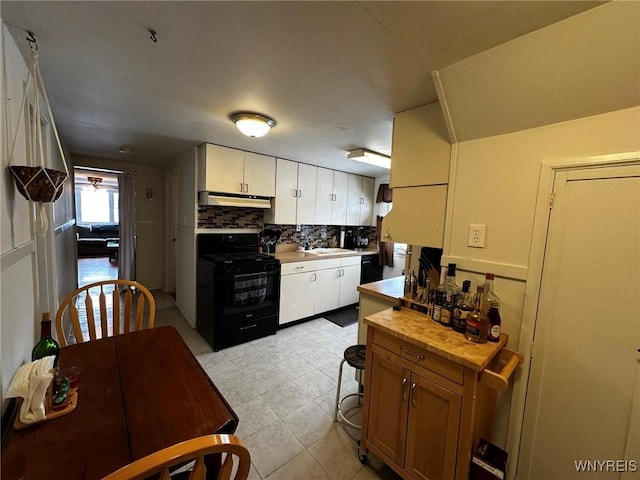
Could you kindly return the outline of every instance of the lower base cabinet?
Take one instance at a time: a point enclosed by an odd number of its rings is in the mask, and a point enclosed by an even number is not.
[[[281,325],[346,306],[357,303],[359,298],[358,288],[361,273],[360,256],[348,257],[307,261],[283,264],[281,274],[279,325]]]
[[[391,358],[373,352],[371,383],[374,392],[388,392],[383,395],[374,395],[369,405],[368,430],[368,443],[375,446],[396,464],[418,479],[439,479],[454,478],[459,423],[461,407],[461,396],[447,390],[434,382],[422,377]]]
[[[479,382],[479,372],[405,341],[369,324],[367,331],[367,357],[365,371],[365,393],[360,451],[361,457],[372,452],[405,479],[436,480],[468,480],[472,448],[480,438],[490,439],[496,393]]]

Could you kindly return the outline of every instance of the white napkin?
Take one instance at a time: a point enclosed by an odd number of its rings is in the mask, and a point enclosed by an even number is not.
[[[19,397],[23,398],[23,402],[21,406],[19,419],[22,423],[27,424],[37,422],[45,419],[45,397],[48,386],[53,376],[52,372],[55,356],[48,356],[21,366],[17,371],[10,384],[7,391],[6,397],[11,398],[15,398]]]

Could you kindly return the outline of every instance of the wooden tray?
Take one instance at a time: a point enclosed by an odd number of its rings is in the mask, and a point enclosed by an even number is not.
[[[72,394],[70,403],[64,408],[59,410],[53,410],[51,407],[51,398],[50,389],[49,389],[46,396],[45,405],[45,419],[31,423],[26,424],[20,421],[19,417],[20,407],[22,405],[18,405],[16,417],[14,423],[14,429],[18,430],[42,423],[71,413],[76,408],[78,399],[78,391],[73,392]]]

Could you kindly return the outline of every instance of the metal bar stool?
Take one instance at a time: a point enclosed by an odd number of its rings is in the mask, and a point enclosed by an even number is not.
[[[357,425],[346,418],[345,415],[355,408],[360,407],[363,395],[361,392],[362,388],[362,372],[365,367],[366,345],[354,345],[347,348],[344,353],[344,357],[340,364],[335,406],[334,421],[337,422],[339,417],[343,422],[352,427],[360,429],[362,425]],[[358,389],[357,393],[350,394],[340,399],[343,368],[345,362],[360,372],[359,376]],[[343,413],[342,408],[342,404],[346,399],[354,396],[358,396],[358,404]]]

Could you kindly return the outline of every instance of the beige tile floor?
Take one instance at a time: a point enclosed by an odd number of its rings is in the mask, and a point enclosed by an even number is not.
[[[370,455],[370,463],[364,467],[358,460],[357,445],[358,431],[334,422],[333,416],[339,364],[345,348],[356,343],[357,325],[342,328],[322,318],[312,320],[280,330],[277,334],[220,351],[214,352],[199,334],[188,325],[175,307],[171,296],[154,290],[157,303],[156,325],[171,325],[175,326],[207,372],[240,418],[236,434],[244,440],[251,452],[252,464],[249,480],[344,480],[399,479],[392,471]],[[346,394],[357,391],[354,370],[345,363],[342,391]]]

